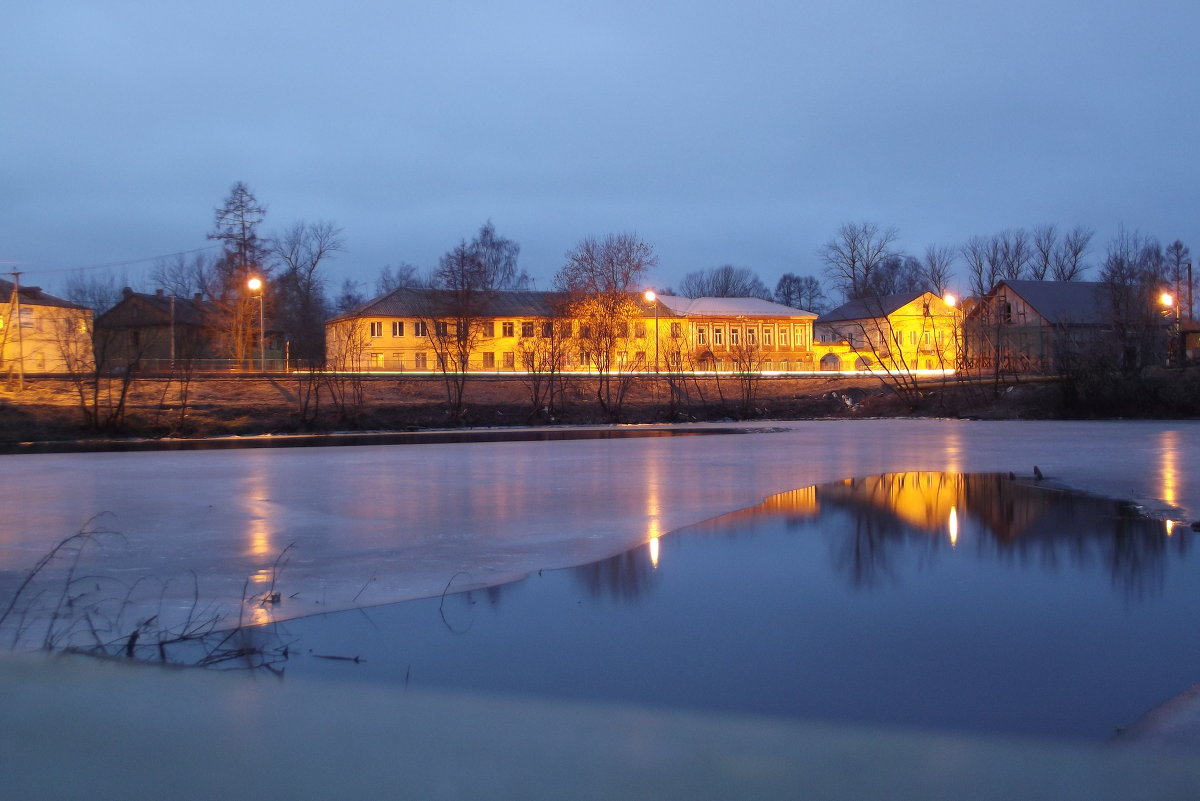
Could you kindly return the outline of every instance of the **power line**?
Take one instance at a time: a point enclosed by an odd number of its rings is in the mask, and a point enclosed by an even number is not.
[[[221,247],[220,243],[204,247],[123,261],[69,267],[26,270],[22,272],[34,274],[42,274],[63,273],[101,269],[108,269],[119,267],[151,262],[176,256],[188,255]],[[12,261],[0,263],[18,265],[23,263]]]

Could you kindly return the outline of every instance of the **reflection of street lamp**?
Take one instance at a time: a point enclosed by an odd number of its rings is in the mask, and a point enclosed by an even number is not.
[[[654,324],[655,346],[655,362],[654,369],[657,374],[659,371],[659,348],[658,315],[658,305],[656,301],[656,293],[652,290],[648,290],[644,293],[644,297],[647,302],[653,305],[654,309]]]
[[[257,292],[260,303],[259,328],[260,372],[265,373],[265,345],[264,310],[264,296],[265,292],[263,283],[258,277],[252,277],[247,284],[248,288],[253,292]]]

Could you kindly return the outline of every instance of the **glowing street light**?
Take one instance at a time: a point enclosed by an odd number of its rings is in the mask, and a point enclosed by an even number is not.
[[[247,286],[250,291],[258,293],[258,298],[260,302],[259,329],[260,371],[265,373],[265,339],[264,316],[264,295],[265,293],[263,281],[257,277],[253,277],[248,280]]]
[[[654,369],[657,375],[659,371],[659,343],[658,320],[658,305],[656,301],[657,297],[656,293],[652,290],[648,290],[643,294],[646,302],[652,304],[654,308],[654,324],[655,346],[655,360]]]

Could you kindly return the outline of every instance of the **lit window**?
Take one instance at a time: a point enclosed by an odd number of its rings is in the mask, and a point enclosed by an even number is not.
[[[635,338],[646,338],[646,328],[645,323],[639,322],[635,323],[635,327],[634,332]]]
[[[369,323],[369,335],[373,338],[382,337],[383,326],[381,321],[373,321]]]
[[[755,328],[751,327],[746,329],[746,336],[747,344],[752,346],[757,344],[757,332]]]
[[[785,327],[781,327],[779,330],[779,346],[787,346],[788,342],[788,329]]]
[[[571,338],[573,334],[573,326],[571,321],[563,321],[560,325],[560,336],[564,338]]]
[[[739,345],[741,341],[741,329],[736,327],[730,328],[730,345],[735,346]]]
[[[704,327],[698,327],[696,334],[697,344],[701,346],[707,345],[707,329]]]
[[[542,329],[541,336],[545,338],[551,338],[554,336],[553,327],[554,329],[553,322],[546,321],[542,323]]]
[[[764,327],[762,331],[762,341],[764,346],[771,346],[773,343],[773,329],[769,327]]]
[[[403,321],[392,321],[392,337],[404,337],[404,325]]]
[[[486,338],[495,338],[495,321],[486,321],[483,325],[483,333]]]
[[[724,344],[724,329],[720,327],[715,327],[713,330],[713,345],[720,346]]]

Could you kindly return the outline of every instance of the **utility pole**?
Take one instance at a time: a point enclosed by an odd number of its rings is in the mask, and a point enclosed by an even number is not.
[[[24,391],[24,366],[23,343],[23,323],[20,306],[19,279],[22,272],[13,270],[9,274],[13,276],[12,298],[10,304],[14,311],[13,318],[16,322],[18,351],[17,357],[18,377],[18,391]]]

